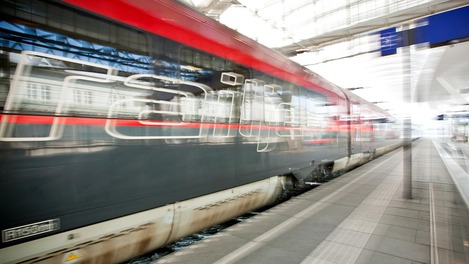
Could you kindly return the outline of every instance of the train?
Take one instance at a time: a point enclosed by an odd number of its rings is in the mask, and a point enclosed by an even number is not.
[[[122,262],[239,215],[275,202],[280,198],[351,169],[402,145],[399,122],[385,111],[290,60],[281,54],[261,45],[176,1],[158,0],[38,0],[4,0],[0,12],[0,187],[1,263],[117,263]]]

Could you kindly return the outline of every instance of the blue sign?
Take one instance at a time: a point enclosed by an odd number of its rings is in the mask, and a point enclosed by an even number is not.
[[[461,40],[469,37],[469,6],[445,12],[427,17],[427,18],[416,21],[419,26],[411,29],[401,31],[397,31],[396,28],[390,28],[377,32],[380,36],[381,47],[380,50],[382,56],[396,54],[397,48],[422,43],[429,43],[430,47],[441,46],[455,40]]]
[[[450,41],[465,38],[469,36],[469,6],[461,8],[438,14],[428,17],[428,26],[424,34],[426,36],[426,40],[432,45],[436,45]]]
[[[396,54],[398,46],[398,36],[396,30],[396,28],[391,28],[380,31],[380,37],[381,47],[380,52],[381,50],[381,56]]]

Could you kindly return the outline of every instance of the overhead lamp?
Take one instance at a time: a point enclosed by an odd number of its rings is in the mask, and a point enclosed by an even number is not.
[[[344,88],[347,90],[351,91],[365,88],[363,87],[352,87],[350,88]]]

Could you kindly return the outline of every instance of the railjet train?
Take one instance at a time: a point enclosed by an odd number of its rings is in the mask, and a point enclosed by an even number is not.
[[[399,145],[400,137],[395,120],[384,111],[261,45],[174,1],[126,0],[74,0],[54,1],[2,0],[0,28],[1,49],[0,60],[0,192],[1,263],[70,263],[80,261],[99,263],[122,262],[203,229],[273,202],[287,193],[350,169]]]

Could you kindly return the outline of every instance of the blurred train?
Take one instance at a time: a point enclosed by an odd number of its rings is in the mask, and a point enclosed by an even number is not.
[[[386,112],[261,45],[174,1],[126,0],[74,0],[54,1],[2,0],[0,28],[1,51],[0,59],[0,206],[2,241],[0,251],[0,263],[70,263],[80,261],[99,263],[121,262],[223,221],[273,202],[284,195],[352,168],[401,144],[399,125]]]

